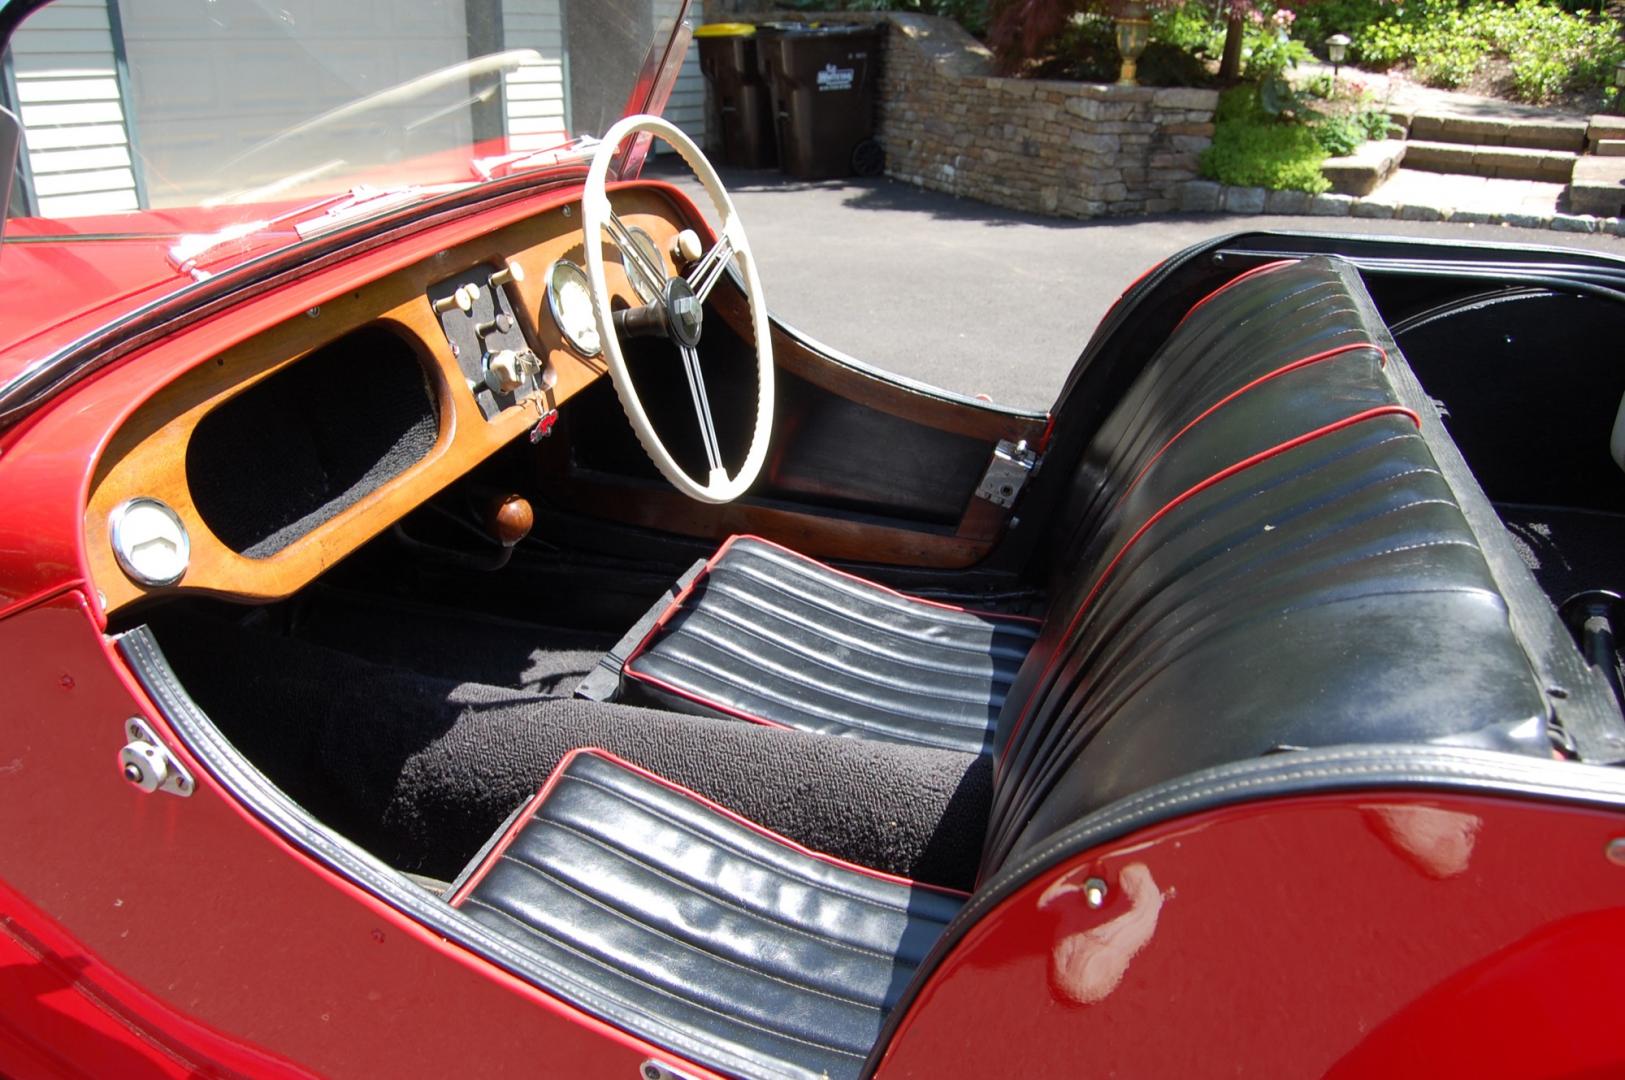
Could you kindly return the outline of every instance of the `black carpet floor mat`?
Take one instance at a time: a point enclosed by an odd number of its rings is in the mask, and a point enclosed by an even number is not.
[[[1587,589],[1607,589],[1625,594],[1625,515],[1550,507],[1498,504],[1496,509],[1511,534],[1516,548],[1554,604],[1560,605],[1567,597]]]
[[[749,724],[575,699],[566,695],[602,651],[591,635],[330,595],[302,605],[288,620],[261,619],[256,626],[197,612],[174,611],[151,626],[184,687],[244,754],[313,815],[399,869],[449,880],[570,749],[595,745],[650,769],[810,848],[874,868],[944,885],[969,887],[977,862],[989,805],[992,772],[986,756],[800,733]]]

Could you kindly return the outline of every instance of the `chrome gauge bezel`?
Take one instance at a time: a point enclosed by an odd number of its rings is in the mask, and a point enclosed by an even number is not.
[[[126,500],[114,508],[109,517],[109,541],[119,566],[132,581],[147,587],[160,587],[174,584],[184,577],[190,563],[190,540],[188,530],[179,515],[162,500],[143,496]],[[156,576],[143,571],[137,563],[128,532],[128,524],[132,511],[155,511],[173,527],[176,541],[178,569],[170,576]]]
[[[602,340],[595,322],[582,327],[573,328],[567,323],[560,294],[563,278],[573,278],[590,299],[592,292],[586,273],[580,266],[567,259],[558,259],[550,266],[546,278],[546,292],[549,311],[565,342],[575,353],[587,358],[594,358],[602,354]],[[591,341],[597,344],[591,347],[582,341],[580,335],[591,332]]]
[[[635,262],[623,253],[621,257],[622,264],[632,288],[644,304],[653,303],[660,299],[666,282],[647,282]],[[628,225],[625,230],[631,239],[640,249],[651,266],[664,270],[665,262],[658,245],[648,231],[637,225]]]

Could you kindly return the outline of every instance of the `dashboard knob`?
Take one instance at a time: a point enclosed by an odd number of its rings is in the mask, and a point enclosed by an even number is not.
[[[703,245],[697,233],[691,229],[684,229],[677,234],[672,243],[672,254],[678,261],[691,264],[697,262],[703,254]]]
[[[486,526],[489,533],[504,547],[511,547],[530,533],[534,525],[534,511],[528,500],[518,495],[511,495],[494,500],[486,508]]]
[[[516,261],[508,261],[504,268],[491,274],[488,279],[490,285],[494,288],[511,283],[523,282],[525,276],[522,266]]]
[[[518,354],[513,349],[503,349],[496,353],[488,356],[486,360],[486,382],[488,387],[498,393],[511,393],[523,383],[526,374]]]
[[[478,295],[478,290],[469,284],[458,287],[454,292],[434,302],[433,309],[438,314],[443,314],[455,308],[466,314],[471,312]]]

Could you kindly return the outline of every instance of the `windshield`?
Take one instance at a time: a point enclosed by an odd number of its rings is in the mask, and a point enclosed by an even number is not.
[[[72,236],[81,243],[144,236],[186,236],[173,262],[205,261],[216,237],[239,243],[267,230],[291,244],[312,234],[306,211],[340,218],[393,208],[414,198],[589,155],[594,138],[628,111],[642,111],[669,89],[674,72],[661,67],[685,0],[58,0],[25,19],[5,51],[5,104],[22,114],[23,147],[6,226],[6,245]]]

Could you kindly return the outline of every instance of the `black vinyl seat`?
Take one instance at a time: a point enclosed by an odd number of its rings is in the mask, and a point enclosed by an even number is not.
[[[471,917],[532,951],[566,964],[602,996],[695,1033],[737,1060],[756,1062],[776,1076],[855,1077],[912,974],[963,902],[965,895],[896,879],[816,855],[598,749],[571,753],[467,874],[451,900]]]
[[[960,609],[907,596],[846,574],[760,538],[741,536],[730,539],[676,598],[666,604],[623,665],[621,700],[710,715],[720,714],[818,733],[880,739],[971,752],[987,750],[1007,690],[1039,631],[1037,619]]]
[[[1102,806],[1205,768],[1310,747],[1438,741],[1548,757],[1550,706],[1465,506],[1488,504],[1469,476],[1447,477],[1419,409],[1427,407],[1352,266],[1317,257],[1245,276],[1197,306],[1144,368],[1101,426],[1035,479],[1055,485],[1046,616],[1039,625],[954,611],[895,594],[760,541],[735,539],[639,633],[620,685],[653,687],[683,707],[835,733],[901,739],[958,731],[991,753],[993,796],[976,880],[985,882]],[[902,987],[960,900],[923,885],[876,876],[796,848],[646,774],[582,753],[539,795],[461,895],[475,916],[541,951],[575,954],[596,988],[642,1008],[640,1032],[723,1069],[766,1075],[856,1077]],[[895,669],[898,687],[876,683]]]

